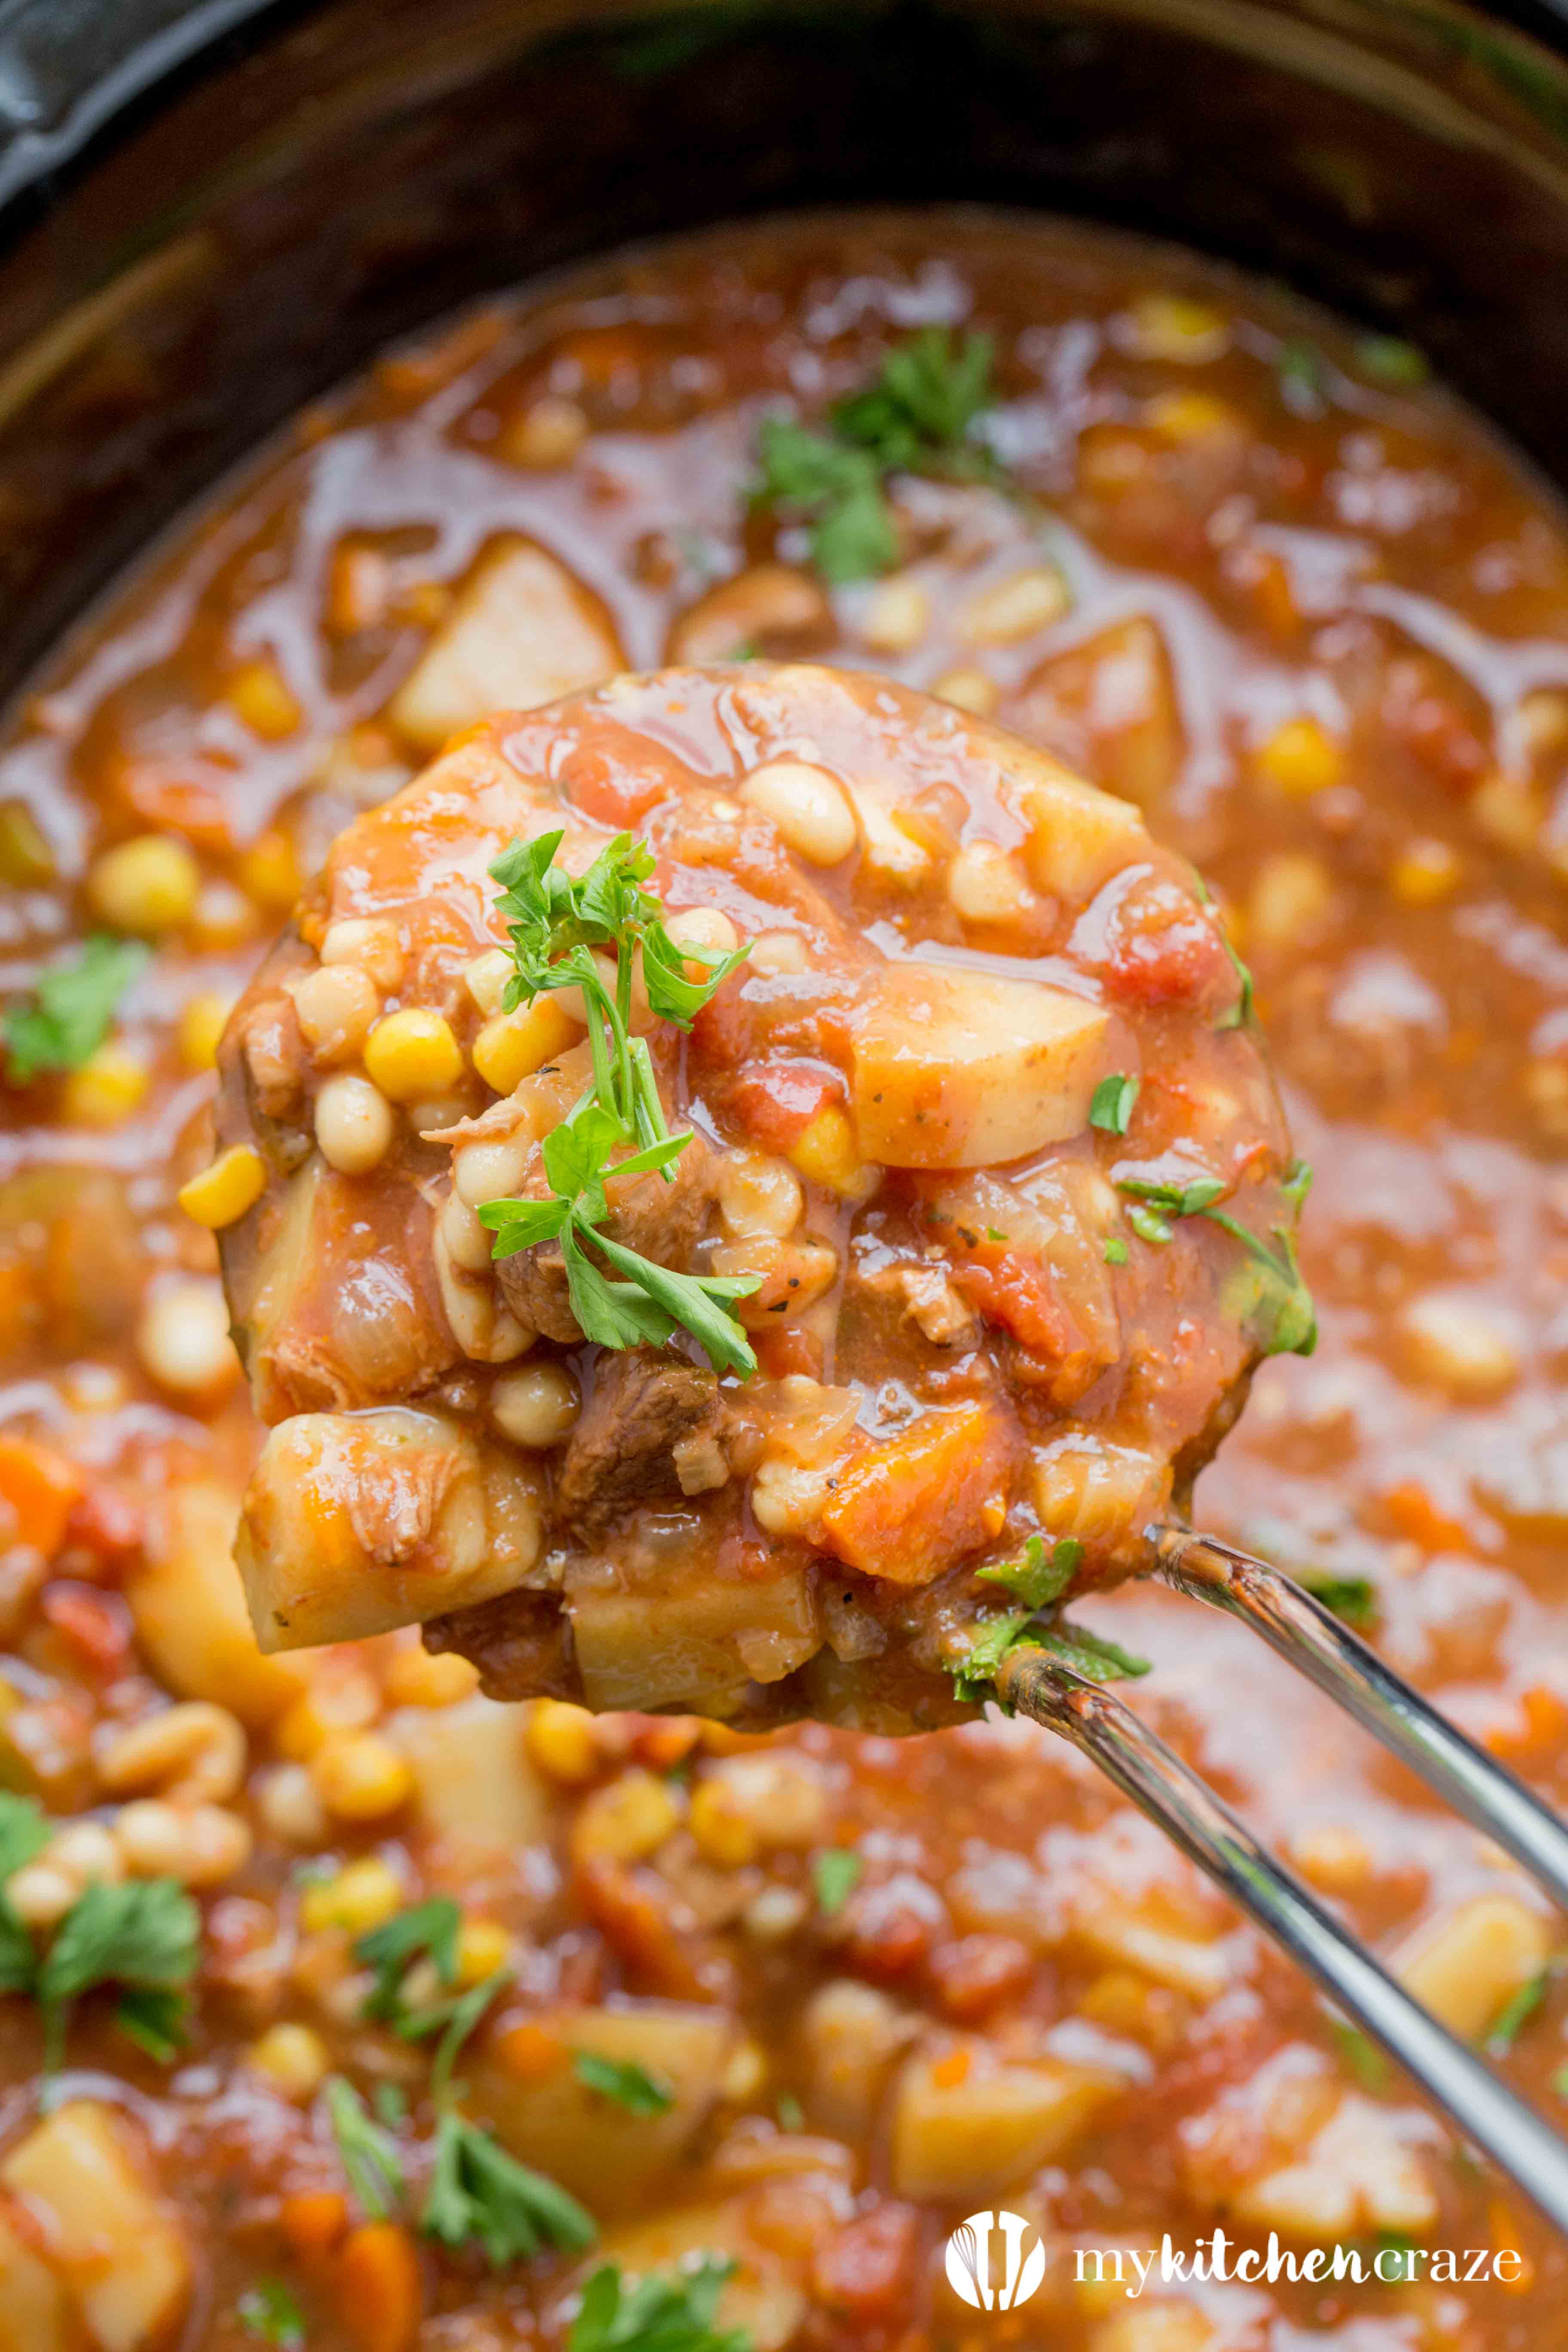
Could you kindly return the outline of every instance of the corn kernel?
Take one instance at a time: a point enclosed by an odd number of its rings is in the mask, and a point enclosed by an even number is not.
[[[323,1743],[309,1762],[316,1790],[330,1813],[339,1820],[357,1822],[377,1820],[398,1810],[407,1800],[413,1789],[413,1774],[405,1756],[382,1734],[368,1731],[334,1737]]]
[[[1322,862],[1309,853],[1279,852],[1264,859],[1258,871],[1247,909],[1247,937],[1260,952],[1282,953],[1321,932],[1331,919],[1334,902],[1331,878]]]
[[[151,1072],[143,1061],[125,1045],[110,1039],[100,1045],[65,1078],[60,1105],[67,1124],[101,1129],[110,1129],[133,1114],[144,1100],[151,1085]]]
[[[801,1174],[849,1200],[864,1200],[876,1187],[880,1173],[861,1158],[853,1124],[843,1108],[831,1104],[824,1108],[795,1139],[786,1155]]]
[[[892,653],[907,652],[919,643],[931,625],[931,608],[929,592],[917,581],[903,575],[881,581],[869,595],[858,629],[864,642],[876,649]]]
[[[505,989],[515,970],[513,959],[505,950],[494,948],[482,952],[467,966],[464,974],[465,985],[478,1009],[489,1019],[501,1013]]]
[[[602,1759],[595,1732],[593,1715],[587,1710],[566,1702],[542,1698],[530,1710],[525,1731],[525,1746],[531,1761],[551,1779],[571,1786],[595,1776]]]
[[[216,1064],[217,1046],[234,1001],[230,994],[218,991],[201,991],[188,999],[182,1010],[177,1029],[178,1050],[186,1067],[194,1071],[212,1069]]]
[[[246,893],[260,905],[279,912],[290,908],[299,896],[302,880],[295,847],[289,836],[278,827],[261,834],[238,861],[237,877]]]
[[[496,444],[499,454],[511,464],[536,469],[563,467],[574,457],[590,433],[589,417],[577,403],[548,394],[531,403],[524,411],[508,419]]]
[[[756,2041],[748,2036],[738,2043],[725,2066],[721,2084],[721,2095],[729,2102],[742,2103],[756,2098],[767,2080],[768,2065],[765,2053]]]
[[[1224,315],[1208,304],[1188,296],[1167,292],[1152,292],[1139,297],[1131,307],[1131,337],[1140,358],[1191,364],[1208,362],[1223,355],[1229,343],[1229,329]]]
[[[1064,577],[1054,565],[1043,564],[1023,569],[982,593],[971,602],[961,617],[960,634],[966,645],[980,646],[1016,644],[1051,625],[1072,608],[1072,593]]]
[[[512,1939],[499,1922],[481,1917],[467,1917],[461,1922],[456,1946],[456,1972],[458,1984],[467,1989],[492,1976],[509,1962],[512,1952]]]
[[[384,1677],[384,1695],[391,1705],[438,1709],[458,1703],[477,1688],[479,1672],[470,1660],[455,1653],[432,1654],[418,1646],[395,1652],[388,1662]]]
[[[286,2097],[303,2104],[313,2096],[331,2066],[330,2053],[321,2035],[304,2024],[282,2022],[270,2027],[248,2049],[245,2062],[251,2072],[259,2074]]]
[[[1000,698],[1000,688],[987,674],[976,667],[961,667],[946,672],[935,681],[931,690],[938,698],[975,716],[988,719],[995,709]]]
[[[1144,405],[1142,418],[1146,426],[1165,440],[1180,445],[1227,435],[1237,430],[1237,422],[1234,411],[1224,402],[1211,394],[1193,390],[1177,390],[1154,394]]]
[[[1387,880],[1394,897],[1408,907],[1424,907],[1437,903],[1449,896],[1458,886],[1463,872],[1461,858],[1447,842],[1436,837],[1420,836],[1411,840],[1392,865]]]
[[[116,931],[156,939],[184,925],[195,909],[201,883],[200,868],[191,850],[183,843],[163,835],[146,834],[120,844],[96,858],[88,873],[86,889],[92,909]]]
[[[254,733],[266,740],[280,740],[296,732],[302,716],[300,704],[273,662],[257,659],[241,667],[229,680],[225,698],[244,723]]]
[[[263,926],[263,911],[232,882],[221,877],[209,877],[202,883],[188,927],[189,942],[196,950],[223,952],[253,938]]]
[[[405,1103],[439,1096],[457,1083],[463,1070],[462,1054],[449,1024],[438,1012],[412,1007],[389,1014],[374,1028],[364,1049],[366,1074],[384,1096],[395,1102]]]
[[[1281,724],[1253,753],[1253,764],[1263,778],[1289,799],[1306,799],[1340,782],[1344,766],[1342,748],[1315,717],[1302,714]]]
[[[266,1188],[266,1167],[259,1153],[251,1145],[234,1144],[180,1189],[176,1198],[182,1209],[195,1222],[216,1232],[232,1224],[255,1204]]]
[[[738,1869],[754,1862],[760,1846],[755,1828],[724,1781],[710,1779],[700,1781],[692,1794],[689,1826],[703,1858],[719,1869]]]
[[[359,1666],[348,1666],[335,1673],[317,1675],[310,1687],[286,1709],[273,1727],[273,1742],[279,1755],[294,1760],[308,1760],[329,1738],[366,1729],[377,1720],[382,1709],[381,1696],[371,1675]]]
[[[551,996],[542,994],[532,1004],[489,1020],[477,1037],[472,1051],[474,1067],[485,1084],[499,1095],[509,1095],[525,1078],[544,1066],[575,1039],[579,1031]]]
[[[1521,856],[1537,849],[1545,812],[1542,795],[1531,779],[1500,769],[1484,779],[1469,799],[1469,814],[1480,831],[1501,848]]]
[[[300,1894],[300,1922],[306,1933],[318,1934],[335,1928],[355,1937],[384,1923],[404,1906],[403,1888],[390,1865],[379,1856],[366,1856],[344,1866],[331,1877],[310,1881]]]
[[[631,1862],[646,1858],[666,1842],[680,1822],[679,1806],[668,1785],[645,1770],[634,1767],[585,1800],[573,1825],[571,1839],[573,1856],[579,1861],[599,1860]]]

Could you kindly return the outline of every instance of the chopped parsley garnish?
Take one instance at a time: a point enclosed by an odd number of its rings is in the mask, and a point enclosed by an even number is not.
[[[146,943],[96,934],[88,938],[76,958],[51,967],[41,975],[32,997],[14,1003],[5,1010],[4,1028],[8,1076],[14,1084],[26,1085],[43,1073],[72,1070],[85,1062],[105,1038],[120,999],[152,955]]]
[[[1274,1251],[1229,1213],[1215,1205],[1227,1189],[1221,1179],[1202,1176],[1179,1185],[1128,1176],[1118,1180],[1118,1189],[1129,1201],[1127,1222],[1143,1240],[1161,1245],[1173,1239],[1173,1220],[1197,1214],[1218,1225],[1240,1244],[1249,1259],[1253,1295],[1246,1302],[1246,1318],[1254,1323],[1263,1353],[1296,1352],[1310,1356],[1316,1345],[1317,1327],[1311,1296],[1300,1276],[1293,1231],[1283,1224],[1272,1228],[1278,1249]],[[1298,1215],[1312,1178],[1309,1164],[1297,1160],[1281,1184],[1282,1197]]]
[[[1388,2063],[1380,2049],[1363,2030],[1346,2021],[1331,2018],[1329,2027],[1347,2069],[1361,2086],[1370,2092],[1376,2092],[1385,2085],[1388,2074]]]
[[[1485,2047],[1492,2055],[1502,2055],[1511,2049],[1524,2026],[1545,2000],[1551,1981],[1551,1971],[1543,1969],[1520,1987],[1505,2004],[1493,2021],[1485,2038]]]
[[[462,1919],[458,1905],[451,1897],[437,1897],[403,1912],[356,1939],[353,1956],[375,1973],[376,1982],[363,2004],[362,2015],[368,2020],[390,2022],[398,2030],[408,2017],[403,1982],[410,1968],[421,1958],[430,1959],[441,1986],[449,1987],[456,1982],[458,1938]]]
[[[487,2132],[448,2107],[438,2121],[434,2169],[419,2225],[425,2233],[451,2247],[477,2242],[493,2268],[532,2257],[548,2245],[574,2252],[584,2251],[598,2235],[593,2217],[559,2185],[511,2158]]]
[[[404,2175],[399,2149],[393,2137],[373,2119],[361,2095],[344,2077],[330,2076],[324,2087],[325,2105],[345,2175],[353,2194],[367,2219],[374,2222],[389,2219],[404,2193]]]
[[[1240,982],[1239,995],[1215,1025],[1222,1031],[1248,1025],[1253,1018],[1255,1004],[1255,982],[1250,970],[1237,950],[1222,920],[1218,925],[1220,940]]]
[[[1090,1126],[1102,1131],[1125,1137],[1141,1088],[1141,1082],[1136,1076],[1113,1073],[1102,1078],[1095,1087],[1090,1103],[1089,1117]]]
[[[782,2093],[775,2102],[775,2115],[780,2127],[786,2132],[798,2133],[805,2125],[805,2114],[800,2101],[793,2094]]]
[[[744,2328],[717,2330],[714,2324],[720,2294],[737,2266],[732,2260],[709,2255],[674,2275],[653,2273],[628,2284],[619,2268],[607,2264],[596,2271],[587,2283],[567,2340],[567,2352],[752,2352],[752,2339]]]
[[[658,1265],[605,1234],[606,1179],[668,1170],[691,1139],[668,1129],[646,1040],[630,1034],[633,965],[639,954],[647,1002],[654,1013],[685,1029],[749,950],[717,952],[669,939],[659,898],[642,887],[655,866],[651,851],[626,833],[616,836],[577,879],[553,862],[563,836],[560,831],[513,845],[492,866],[516,968],[502,999],[508,1011],[552,991],[579,988],[587,1012],[593,1086],[541,1147],[550,1198],[493,1201],[479,1210],[498,1259],[552,1240],[560,1244],[574,1312],[586,1338],[604,1346],[662,1345],[681,1328],[696,1338],[715,1370],[752,1373],[757,1361],[731,1305],[757,1287],[757,1278],[683,1275]],[[594,950],[614,959],[614,981],[607,981]],[[688,960],[705,967],[695,982],[683,970]],[[610,1280],[598,1259],[625,1279]]]
[[[1113,1265],[1124,1265],[1129,1263],[1130,1254],[1126,1242],[1119,1236],[1112,1235],[1105,1241],[1103,1251],[1104,1263]]]
[[[858,1884],[863,1873],[862,1858],[857,1851],[848,1847],[831,1847],[819,1852],[812,1862],[812,1877],[819,1910],[826,1916],[832,1916],[841,1910]]]
[[[47,1843],[51,1833],[49,1823],[35,1800],[0,1790],[0,1992],[28,1992],[34,1986],[38,1963],[31,1935],[13,1909],[5,1893],[5,1882],[17,1870],[37,1857]]]
[[[1389,388],[1408,389],[1426,382],[1429,373],[1428,362],[1418,348],[1398,338],[1378,335],[1361,337],[1354,348],[1355,362],[1363,373],[1377,383]]]
[[[188,2039],[186,2029],[187,2005],[182,1994],[170,1990],[145,1989],[125,1990],[117,2005],[114,2021],[117,2030],[161,2065],[172,2063]]]
[[[260,2280],[241,2295],[236,2307],[237,2316],[246,2330],[279,2352],[302,2352],[307,2340],[305,2317],[289,2290],[279,2281]]]
[[[98,1985],[112,1982],[135,1994],[177,1995],[195,1974],[199,1954],[200,1916],[195,1902],[174,1879],[163,1879],[89,1885],[63,1918],[37,1971],[35,1990],[44,2011],[50,2064],[58,2063],[63,2052],[66,2018],[72,2000]],[[149,2032],[169,2038],[170,2011],[163,2005],[149,2012],[132,2008],[132,2018],[142,2026],[142,2047]]]
[[[1041,1622],[1030,1609],[990,1619],[977,1631],[962,1660],[952,1668],[956,1698],[976,1704],[996,1699],[995,1678],[1005,1662],[1018,1647],[1046,1649],[1085,1679],[1098,1683],[1139,1677],[1152,1670],[1150,1662],[1121,1648],[1117,1643],[1068,1622]]]
[[[760,477],[752,490],[753,502],[794,509],[810,521],[812,560],[824,580],[838,585],[888,570],[899,560],[899,539],[886,493],[887,478],[897,473],[921,473],[961,480],[995,478],[998,470],[994,454],[973,435],[974,421],[993,401],[991,338],[971,331],[957,340],[933,325],[888,354],[869,385],[835,405],[824,432],[779,416],[764,420],[758,436]]]
[[[1290,1571],[1306,1591],[1352,1629],[1362,1630],[1375,1622],[1379,1607],[1376,1589],[1371,1580],[1363,1576],[1338,1576],[1328,1570],[1297,1567]]]
[[[636,2116],[649,2117],[668,2112],[673,2104],[673,2093],[639,2064],[615,2060],[590,2050],[579,2050],[574,2053],[574,2070],[580,2081],[589,2089],[616,2102]]]
[[[1003,1586],[1029,1611],[1038,1611],[1059,1600],[1069,1585],[1083,1559],[1084,1546],[1075,1538],[1058,1538],[1048,1549],[1040,1535],[1027,1537],[1021,1558],[976,1570],[979,1580]]]

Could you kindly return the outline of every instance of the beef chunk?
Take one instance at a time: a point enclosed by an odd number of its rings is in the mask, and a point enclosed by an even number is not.
[[[578,1541],[595,1541],[626,1513],[642,1505],[678,1501],[683,1492],[673,1449],[693,1436],[717,1433],[721,1409],[716,1375],[673,1353],[638,1348],[598,1358],[592,1394],[565,1446],[555,1486],[554,1512],[558,1525]]]
[[[678,1271],[689,1271],[691,1253],[706,1224],[712,1198],[714,1155],[703,1138],[696,1133],[673,1164],[673,1182],[655,1171],[622,1181],[612,1177],[605,1189],[609,1213],[604,1229],[611,1239],[655,1263]],[[584,1338],[570,1304],[560,1244],[551,1241],[498,1261],[495,1273],[504,1301],[520,1320],[550,1339],[571,1345]],[[523,1199],[549,1199],[551,1188],[536,1153],[518,1193]]]

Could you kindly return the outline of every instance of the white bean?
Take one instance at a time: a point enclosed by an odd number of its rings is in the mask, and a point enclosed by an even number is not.
[[[753,770],[740,786],[740,797],[746,804],[771,818],[789,847],[809,862],[825,867],[837,864],[853,851],[858,836],[853,811],[840,783],[823,769],[800,761],[778,760]]]
[[[541,1451],[560,1442],[574,1423],[580,1410],[580,1397],[575,1380],[567,1367],[558,1362],[543,1362],[501,1375],[492,1385],[489,1397],[489,1412],[498,1428],[516,1444]]]
[[[391,1145],[395,1122],[390,1104],[370,1080],[355,1074],[344,1074],[328,1079],[317,1094],[314,1120],[316,1140],[325,1160],[339,1172],[353,1175],[365,1173],[379,1164]]]

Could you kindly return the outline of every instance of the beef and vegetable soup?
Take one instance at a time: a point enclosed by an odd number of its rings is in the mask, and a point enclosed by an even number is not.
[[[1421,359],[1155,248],[1005,219],[914,215],[791,222],[697,238],[464,318],[315,411],[109,604],[17,712],[0,759],[5,940],[0,1425],[0,2341],[23,2352],[978,2352],[995,2343],[1090,2352],[1543,2352],[1568,2340],[1568,2255],[1402,2081],[1072,1752],[977,1705],[1003,1644],[1037,1622],[1142,1708],[1439,2014],[1568,2125],[1559,1928],[1519,1876],[1236,1629],[1122,1575],[1256,1379],[1194,1507],[1298,1574],[1544,1794],[1568,1796],[1568,1634],[1560,1587],[1568,1452],[1556,1386],[1567,1341],[1568,539],[1551,499],[1426,381]],[[1390,2277],[1096,2282],[1081,2253],[1215,2231],[1247,2245],[1383,2251]],[[1045,2240],[1045,2284],[1016,2312],[969,2309],[948,2281],[948,2232],[1004,2206]],[[572,951],[578,993],[537,985],[541,959]],[[1470,2283],[1433,2248],[1505,2257]]]

